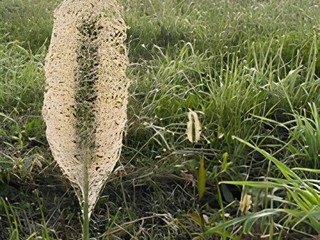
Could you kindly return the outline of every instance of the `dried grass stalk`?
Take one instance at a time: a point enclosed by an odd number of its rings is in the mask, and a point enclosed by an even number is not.
[[[187,136],[189,141],[193,143],[193,142],[198,143],[196,142],[200,141],[201,131],[201,124],[198,117],[197,113],[189,109],[188,116],[187,131],[186,130]]]

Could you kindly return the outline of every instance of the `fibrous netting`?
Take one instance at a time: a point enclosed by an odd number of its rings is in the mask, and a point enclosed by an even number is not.
[[[92,211],[101,190],[120,155],[123,131],[127,117],[126,112],[129,81],[125,75],[125,71],[128,64],[127,51],[124,43],[127,28],[121,16],[120,7],[115,0],[65,0],[56,10],[54,15],[55,19],[51,42],[45,64],[46,84],[46,89],[43,110],[43,116],[47,126],[46,135],[54,158],[75,189],[80,202],[83,203],[85,187],[89,190],[88,198],[89,202],[89,216]]]

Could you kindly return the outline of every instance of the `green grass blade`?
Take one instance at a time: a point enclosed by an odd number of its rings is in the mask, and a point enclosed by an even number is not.
[[[298,180],[302,182],[299,176],[295,174],[292,170],[280,161],[264,150],[255,146],[250,143],[235,136],[233,136],[233,139],[235,139],[244,144],[252,148],[256,151],[263,155],[265,157],[276,165],[279,170],[280,170],[287,180],[294,180],[292,179]]]

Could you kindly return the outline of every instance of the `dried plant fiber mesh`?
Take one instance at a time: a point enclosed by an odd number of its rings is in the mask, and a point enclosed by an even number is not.
[[[127,51],[124,43],[127,28],[121,16],[120,7],[114,0],[64,0],[54,12],[54,24],[51,42],[45,63],[46,89],[43,110],[43,116],[47,126],[46,134],[54,158],[62,170],[63,174],[70,180],[81,203],[83,203],[85,191],[88,188],[89,216],[92,211],[102,187],[119,157],[121,149],[123,132],[127,117],[126,111],[129,81],[126,77],[125,70],[128,64]]]

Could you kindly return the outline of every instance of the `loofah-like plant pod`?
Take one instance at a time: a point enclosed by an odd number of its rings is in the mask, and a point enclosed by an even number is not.
[[[126,113],[129,81],[125,75],[125,71],[128,64],[127,51],[124,43],[127,28],[121,16],[121,9],[115,0],[64,0],[54,12],[54,24],[51,42],[45,63],[46,89],[44,100],[43,115],[47,127],[46,132],[47,138],[54,158],[60,167],[64,175],[69,179],[86,214],[89,218],[105,182],[120,156],[123,133],[127,117]]]

